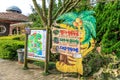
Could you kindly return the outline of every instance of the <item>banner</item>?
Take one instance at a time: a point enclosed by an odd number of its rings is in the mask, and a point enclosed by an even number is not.
[[[28,50],[27,48],[28,51],[27,58],[35,59],[40,60],[45,60],[46,50],[46,30],[31,30],[31,33],[28,37]]]
[[[52,31],[52,50],[51,48],[52,53],[65,53],[72,54],[80,52],[80,43],[79,38],[80,40],[80,35],[78,31],[76,30],[70,30],[57,28],[53,28]]]

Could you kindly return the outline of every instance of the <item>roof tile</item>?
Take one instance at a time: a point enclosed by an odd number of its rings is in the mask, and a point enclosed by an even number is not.
[[[15,21],[19,21],[22,22],[20,21],[26,22],[24,21],[29,21],[27,16],[25,16],[25,15],[14,12],[1,12],[0,15],[0,20],[8,20]]]

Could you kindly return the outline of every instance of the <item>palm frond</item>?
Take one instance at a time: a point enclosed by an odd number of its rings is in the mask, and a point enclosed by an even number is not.
[[[96,20],[93,15],[95,12],[93,11],[83,11],[79,13],[74,12],[70,12],[62,15],[57,18],[56,21],[63,20],[62,24],[63,23],[69,25],[72,27],[73,27],[73,22],[77,19],[75,18],[80,18],[83,22],[83,26],[85,30],[85,39],[82,43],[82,44],[86,43],[90,43],[89,42],[92,37],[96,38]]]
[[[73,26],[73,22],[71,21],[64,21],[63,24],[69,24],[69,26]]]
[[[96,31],[95,24],[91,23],[93,22],[87,21],[83,21],[83,25],[85,29],[86,25],[88,29],[89,28],[91,34],[95,39],[96,37]]]
[[[89,33],[91,33],[89,27],[88,29],[88,25],[84,25],[85,27],[84,26],[85,32],[85,37],[83,42],[82,43],[82,44],[89,43],[89,42],[91,38],[91,34]]]
[[[83,18],[87,16],[89,16],[95,13],[95,11],[83,11],[79,13],[78,16],[78,17],[82,19]]]
[[[91,15],[89,16],[87,16],[81,19],[84,21],[91,22],[94,26],[95,30],[96,29],[96,25],[95,22],[96,24],[96,19]]]
[[[73,12],[68,12],[70,13],[66,13],[64,14],[59,16],[56,20],[56,21],[61,20],[71,21],[70,20],[72,21],[76,19],[78,14]]]

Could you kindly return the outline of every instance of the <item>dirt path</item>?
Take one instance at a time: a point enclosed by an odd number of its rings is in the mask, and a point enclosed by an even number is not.
[[[26,70],[21,69],[23,68],[23,65],[21,64],[17,64],[19,63],[15,61],[11,61],[0,59],[0,80],[78,80],[76,78],[70,77],[66,77],[62,78],[61,75],[62,74],[51,74],[47,76],[43,76],[43,74],[42,76],[43,70],[39,68],[39,67],[32,64],[28,64],[28,65],[30,69]]]

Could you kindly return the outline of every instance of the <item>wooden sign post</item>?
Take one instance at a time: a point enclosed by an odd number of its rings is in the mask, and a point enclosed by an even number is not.
[[[45,63],[44,67],[45,65],[44,72],[47,73],[48,73],[48,41],[45,41],[49,38],[45,36],[49,35],[48,34],[48,29],[41,29],[37,30],[39,29],[35,29],[29,30],[31,29],[26,29],[25,43],[25,47],[24,62],[24,69],[28,69],[27,61],[29,58],[29,60],[44,61]]]
[[[28,40],[28,36],[30,33],[30,29],[31,28],[27,27],[25,29],[25,46],[24,59],[24,68],[22,69],[26,69],[24,70],[28,69],[27,60],[27,50]]]
[[[25,46],[24,59],[24,65],[23,69],[25,70],[28,69],[27,60],[27,49],[28,41],[27,43],[28,39],[28,34],[25,34]]]

